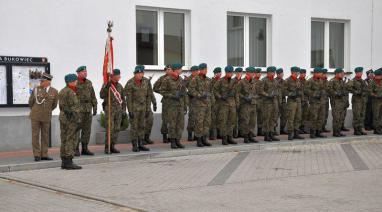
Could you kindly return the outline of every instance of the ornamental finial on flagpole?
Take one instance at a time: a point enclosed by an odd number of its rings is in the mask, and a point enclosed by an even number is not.
[[[108,22],[108,26],[107,31],[110,35],[111,31],[112,33],[113,21],[109,20]]]

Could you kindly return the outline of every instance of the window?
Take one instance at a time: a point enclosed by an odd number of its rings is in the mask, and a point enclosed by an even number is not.
[[[227,63],[234,66],[247,66],[266,67],[269,62],[268,52],[269,32],[268,34],[269,27],[267,26],[270,19],[265,16],[260,16],[233,14],[229,14],[227,18]]]
[[[346,38],[345,34],[346,28],[346,22],[335,21],[319,20],[313,20],[311,24],[311,67],[329,67],[331,70],[338,67],[345,68],[347,56],[346,53]]]
[[[137,64],[145,65],[149,68],[161,68],[166,64],[177,63],[181,63],[187,66],[188,64],[187,56],[188,54],[187,50],[188,45],[187,26],[187,17],[186,12],[176,10],[158,9],[144,9],[136,9],[136,60]]]

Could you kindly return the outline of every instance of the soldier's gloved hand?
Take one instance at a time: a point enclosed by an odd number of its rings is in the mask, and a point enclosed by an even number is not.
[[[93,110],[93,114],[91,115],[96,116],[97,114],[97,107],[94,107]]]
[[[130,119],[134,119],[134,113],[133,112],[129,112],[129,117]]]
[[[175,99],[179,100],[181,97],[181,92],[180,91],[176,91],[174,98]]]
[[[156,112],[157,110],[157,104],[155,102],[153,105],[153,111]]]

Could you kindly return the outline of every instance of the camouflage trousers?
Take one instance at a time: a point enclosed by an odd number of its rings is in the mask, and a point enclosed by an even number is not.
[[[215,104],[213,106],[212,104],[211,115],[211,119],[210,130],[216,130],[217,128],[217,123],[219,107]]]
[[[294,131],[299,129],[301,122],[301,113],[302,115],[301,106],[301,100],[299,99],[294,99],[288,98],[286,108],[287,124],[286,124],[288,132],[289,133],[293,133]]]
[[[302,110],[301,115],[301,126],[307,126],[309,121],[309,108],[310,106],[308,101],[302,101],[301,106]]]
[[[46,157],[48,156],[49,136],[50,122],[44,122],[31,119],[32,137],[32,141],[33,155],[36,157]],[[40,144],[40,132],[41,134],[41,147]]]
[[[278,116],[279,112],[278,102],[276,98],[273,98],[273,101],[272,99],[268,99],[263,101],[262,109],[263,127],[263,132],[270,133],[274,133],[274,130],[277,125]]]
[[[324,121],[325,109],[326,105],[325,107],[324,101],[313,101],[315,102],[310,102],[309,110],[310,114],[310,119],[309,117],[310,125],[310,129],[315,131],[318,130],[322,130],[322,126]]]
[[[278,118],[280,119],[280,130],[284,129],[286,127],[287,119],[287,106],[286,102],[283,102],[279,103],[279,108],[278,106],[279,112]],[[277,127],[277,123],[276,121],[276,125]]]
[[[161,122],[162,120],[161,125],[161,134],[168,134],[168,122],[169,112],[168,105],[166,104],[162,104],[162,107]]]
[[[218,120],[218,129],[219,129],[222,136],[233,136],[233,131],[235,124],[236,119],[237,121],[236,106],[222,105],[220,105],[218,115],[219,113]]]
[[[209,132],[211,121],[211,107],[209,106],[196,106],[194,107],[195,123],[194,128],[195,136],[198,137],[207,136]]]
[[[74,154],[75,146],[77,142],[76,140],[77,138],[77,131],[78,127],[77,123],[70,122],[65,119],[60,119],[60,136],[61,140],[60,155],[61,158],[67,157],[68,158],[73,158]]]
[[[122,112],[120,111],[114,111],[112,110],[110,117],[110,143],[111,145],[115,145],[117,143],[121,125],[122,119]],[[109,116],[107,109],[105,111],[106,130],[107,131],[109,128]],[[108,147],[108,135],[106,134],[105,141],[105,147]]]
[[[262,101],[261,99],[257,101],[256,110],[257,126],[258,128],[262,128],[263,124],[262,106],[263,104],[262,105]]]
[[[196,114],[195,110],[195,106],[191,104],[190,103],[188,114],[188,120],[187,127],[187,131],[191,132],[195,131]]]
[[[134,115],[134,117],[132,118],[130,118],[130,135],[131,140],[136,140],[140,139],[140,140],[144,139],[144,136],[146,128],[146,116],[147,112],[145,111],[132,111]]]
[[[333,124],[333,132],[340,132],[342,128],[343,124],[346,114],[345,106],[345,102],[341,99],[332,98],[330,101],[332,110]]]
[[[257,119],[256,120],[257,114],[256,105],[254,104],[241,104],[240,107],[239,114],[239,118],[240,128],[242,135],[248,135],[252,130],[252,133],[255,128]]]
[[[145,130],[144,134],[150,135],[152,130],[154,118],[154,114],[152,110],[151,109],[147,111],[146,110],[145,119]]]
[[[177,139],[181,139],[183,130],[184,128],[184,110],[183,106],[178,106],[174,105],[176,106],[169,106],[167,116],[168,114],[168,138]]]
[[[78,130],[78,139],[76,145],[77,147],[79,144],[80,143],[84,145],[88,145],[90,139],[92,120],[92,113],[90,112],[82,112],[78,115],[80,115],[81,122],[80,122]]]
[[[357,97],[353,95],[352,100],[352,105],[353,119],[353,123],[352,123],[354,128],[362,128],[364,127],[364,123],[366,108],[366,98],[361,96],[362,97]]]
[[[325,110],[323,122],[322,129],[324,129],[327,123],[329,112],[329,98],[326,98],[324,105],[325,103]]]
[[[373,99],[372,101],[373,119],[373,125],[374,129],[381,130],[382,128],[382,99]]]

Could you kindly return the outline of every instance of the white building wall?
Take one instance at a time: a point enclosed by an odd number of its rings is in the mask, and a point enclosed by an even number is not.
[[[115,51],[115,65],[122,70],[122,85],[130,78],[136,61],[135,50],[135,9],[137,5],[143,6],[182,9],[190,11],[190,42],[191,46],[190,53],[191,64],[208,63],[210,68],[217,66],[225,66],[227,60],[226,49],[227,44],[226,35],[226,24],[227,12],[234,12],[271,15],[271,64],[286,69],[291,66],[295,65],[308,68],[310,64],[310,29],[311,18],[345,19],[350,21],[350,38],[349,63],[350,69],[360,65],[369,68],[377,68],[382,66],[382,0],[333,0],[202,0],[109,0],[0,0],[0,18],[1,22],[0,39],[0,55],[23,56],[40,56],[47,57],[51,64],[51,72],[54,76],[53,86],[59,89],[65,86],[63,78],[65,74],[75,71],[78,66],[87,65],[90,79],[92,80],[98,94],[102,81],[102,66],[106,33],[106,22],[110,19],[114,21],[114,27],[113,31]],[[10,109],[0,108],[0,116],[27,115],[29,110],[24,108]],[[156,73],[155,78],[159,77],[160,73]]]

